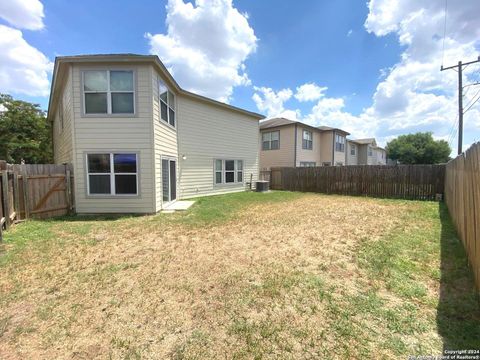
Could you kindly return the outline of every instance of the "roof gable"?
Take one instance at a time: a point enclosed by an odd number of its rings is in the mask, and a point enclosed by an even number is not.
[[[127,63],[131,62],[140,63],[148,63],[153,64],[156,68],[177,92],[182,95],[217,106],[243,114],[251,117],[257,121],[266,118],[263,115],[233,106],[207,97],[190,92],[181,88],[162,62],[157,55],[144,55],[125,53],[127,54],[104,54],[82,55],[56,57],[52,79],[47,118],[52,120],[51,117],[55,110],[57,101],[55,96],[56,92],[60,90],[61,82],[59,79],[59,73],[61,73],[64,64],[75,63],[89,63],[108,62]]]

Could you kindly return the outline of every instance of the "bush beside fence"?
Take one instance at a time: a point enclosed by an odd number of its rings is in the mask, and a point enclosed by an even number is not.
[[[480,143],[476,143],[470,147],[467,151],[449,162],[446,167],[445,194],[445,200],[450,214],[459,236],[462,241],[474,273],[477,288],[480,289]]]
[[[443,195],[444,187],[445,165],[397,165],[393,166],[377,165],[361,165],[359,166],[339,166],[296,168],[272,168],[269,176],[272,189],[293,191],[314,192],[329,194],[356,195],[390,198],[397,198],[421,200],[435,200],[438,193]]]

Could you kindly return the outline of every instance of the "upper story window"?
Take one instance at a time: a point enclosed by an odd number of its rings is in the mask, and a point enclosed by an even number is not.
[[[341,135],[337,134],[335,136],[335,151],[340,152],[345,152],[345,137]]]
[[[276,150],[280,149],[280,132],[278,129],[277,131],[273,131],[267,132],[262,133],[262,150]]]
[[[303,136],[302,147],[303,149],[312,150],[313,146],[313,137],[312,132],[307,130],[303,130]]]
[[[356,146],[355,144],[351,144],[351,150],[350,148],[351,152],[351,155],[354,156],[356,155]]]
[[[134,78],[133,71],[127,70],[89,70],[83,72],[84,114],[134,114],[135,110],[134,97],[135,99],[134,82]]]
[[[279,135],[280,131],[276,130],[278,131],[267,132],[263,132],[262,135],[262,150],[274,150],[279,149]]]
[[[368,156],[373,156],[373,149],[369,144],[367,150]]]
[[[168,89],[163,81],[159,79],[159,93],[160,115],[162,120],[174,127],[175,127],[175,97],[173,93]]]

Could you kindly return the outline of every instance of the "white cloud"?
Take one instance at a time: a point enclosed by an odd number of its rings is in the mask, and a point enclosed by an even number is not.
[[[26,42],[21,31],[0,24],[0,92],[17,93],[21,93],[33,96],[47,96],[49,93],[49,85],[48,74],[52,71],[53,65],[45,55],[37,49]]]
[[[145,34],[150,44],[150,53],[158,55],[165,64],[171,70],[181,86],[189,90],[223,101],[228,101],[231,96],[235,86],[248,85],[250,81],[246,72],[245,61],[249,55],[255,51],[258,40],[248,22],[248,15],[240,13],[233,5],[231,0],[195,0],[195,4],[178,0],[169,0],[167,7],[167,34]]]
[[[425,0],[407,0],[400,2],[393,0],[370,0],[369,5],[369,14],[365,24],[366,30],[378,36],[382,36],[392,33],[396,34],[400,45],[405,46],[400,62],[384,73],[384,77],[377,87],[370,110],[379,123],[378,133],[390,135],[416,131],[432,131],[437,138],[454,139],[454,124],[457,117],[457,73],[453,71],[439,71],[442,62],[446,65],[454,65],[460,60],[466,61],[477,59],[480,34],[480,20],[476,14],[480,13],[480,3],[476,0],[466,0],[448,9],[446,39],[443,38],[445,16],[444,7],[445,3]],[[471,128],[476,128],[475,112],[465,114],[465,123]],[[466,82],[472,81],[478,68],[473,66],[466,69],[464,78]],[[466,131],[466,136],[471,135]]]
[[[0,18],[2,18],[13,26],[20,29],[35,30],[39,30],[44,28],[43,18],[44,16],[43,4],[38,0],[2,0],[0,3]]]
[[[319,99],[323,96],[323,92],[327,90],[327,87],[321,87],[317,85],[314,83],[306,83],[296,88],[296,92],[295,97],[298,101],[302,102],[318,100]]]
[[[276,92],[272,88],[264,87],[256,87],[255,85],[254,89],[255,93],[251,96],[260,112],[266,113],[267,117],[283,117],[288,118],[294,120],[301,115],[300,114],[299,110],[285,110],[284,103],[290,99],[293,95],[292,90],[288,88],[282,89]]]
[[[443,40],[444,24],[444,2],[424,0],[369,0],[369,13],[365,23],[366,30],[378,37],[394,33],[403,49],[399,62],[390,68],[382,69],[376,90],[372,97],[372,104],[356,116],[345,110],[345,100],[341,98],[330,98],[324,94],[302,120],[313,125],[330,125],[343,128],[352,133],[352,137],[375,136],[381,144],[403,133],[422,131],[432,131],[436,137],[452,139],[451,133],[455,134],[454,124],[457,117],[457,73],[453,71],[440,71],[440,64],[451,65],[455,64],[460,60],[467,61],[476,59],[480,48],[480,0],[465,0],[448,9],[447,27],[445,44]],[[465,141],[470,142],[479,137],[480,123],[480,102],[465,115]],[[480,64],[468,66],[464,73],[464,84],[480,80],[478,71]],[[472,87],[466,95],[464,103],[468,104],[477,91]]]
[[[353,34],[353,30],[351,29],[350,29],[347,34],[347,37],[349,37]]]

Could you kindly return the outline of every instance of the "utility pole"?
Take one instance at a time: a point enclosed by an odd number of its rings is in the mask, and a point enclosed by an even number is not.
[[[458,155],[462,154],[463,134],[463,117],[464,113],[463,108],[463,68],[471,64],[475,63],[480,62],[480,55],[477,60],[465,63],[463,63],[460,60],[457,65],[454,65],[449,67],[445,67],[441,66],[441,71],[452,69],[456,70],[458,73],[458,116],[459,120],[458,139]]]

